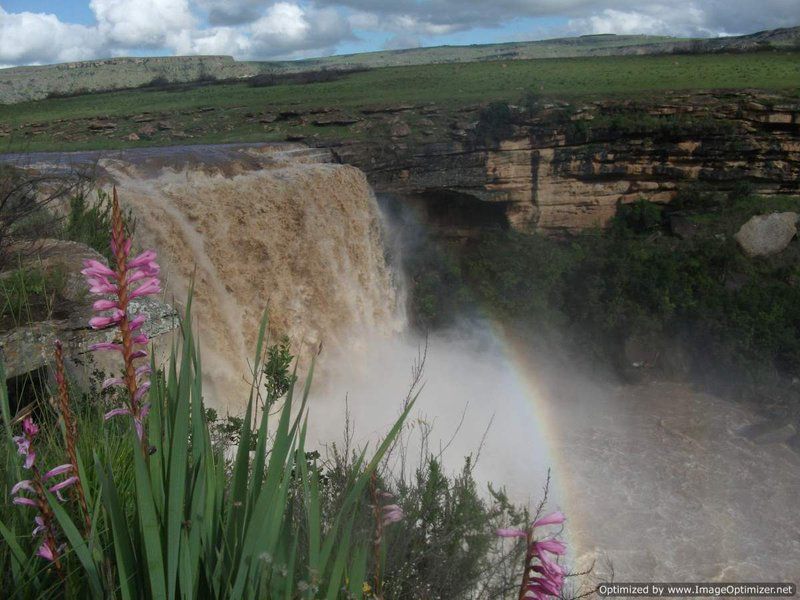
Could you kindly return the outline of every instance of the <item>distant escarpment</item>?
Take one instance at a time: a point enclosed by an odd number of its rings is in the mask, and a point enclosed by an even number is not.
[[[800,194],[800,98],[745,91],[741,92],[674,93],[653,101],[603,100],[582,104],[532,102],[526,107],[499,105],[463,110],[463,117],[439,126],[439,134],[418,136],[411,116],[396,115],[397,124],[389,137],[344,143],[334,148],[340,160],[363,168],[377,191],[413,198],[447,221],[448,205],[485,212],[487,202],[501,222],[520,231],[574,231],[606,226],[621,205],[642,199],[657,203],[670,203],[684,191],[699,187],[727,191],[744,184],[759,195]],[[423,127],[437,123],[436,110],[428,110]],[[413,124],[407,131],[401,126],[405,120]]]

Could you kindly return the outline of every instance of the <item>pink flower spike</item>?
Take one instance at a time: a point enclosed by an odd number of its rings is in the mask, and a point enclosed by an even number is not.
[[[130,415],[131,413],[129,408],[118,408],[112,410],[108,412],[104,415],[104,420],[108,420],[113,417],[117,416],[126,415]]]
[[[105,277],[115,277],[116,275],[114,271],[104,264],[96,260],[91,259],[83,260],[83,264],[85,268],[85,271],[89,271]]]
[[[78,481],[78,476],[72,476],[68,478],[49,488],[49,492],[55,493],[60,491],[72,485]]]
[[[131,355],[131,359],[136,359],[143,358],[147,356],[147,352],[144,350],[140,350],[133,352]]]
[[[556,511],[539,519],[533,523],[533,527],[537,527],[556,524],[563,524],[566,519],[564,515],[561,511]]]
[[[33,500],[29,498],[21,497],[13,497],[12,503],[16,505],[23,505],[28,506],[37,507],[37,503]]]
[[[64,464],[50,470],[44,475],[43,479],[47,480],[53,477],[64,474],[72,470],[72,464]]]
[[[506,538],[527,538],[527,532],[523,530],[514,528],[501,528],[496,530],[496,535]]]
[[[147,335],[142,333],[138,335],[133,338],[133,343],[136,344],[141,345],[145,345],[149,343],[149,339]]]
[[[15,495],[21,490],[27,490],[25,491],[36,492],[32,485],[32,480],[22,480],[15,484],[12,488],[10,494]]]
[[[114,378],[108,378],[104,380],[101,386],[101,389],[104,390],[108,389],[109,387],[120,386],[124,386],[124,382],[122,378],[118,377]]]
[[[152,262],[156,259],[157,255],[155,251],[149,248],[128,262],[128,268],[137,268]]]
[[[118,305],[116,301],[112,300],[105,299],[101,299],[94,302],[92,307],[94,311],[102,311],[106,310],[117,309]]]

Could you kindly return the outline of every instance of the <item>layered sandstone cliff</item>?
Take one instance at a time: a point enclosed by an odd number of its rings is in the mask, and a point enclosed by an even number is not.
[[[522,230],[577,230],[606,225],[619,204],[643,199],[668,204],[679,191],[698,181],[724,191],[745,180],[760,194],[800,194],[800,99],[752,92],[722,93],[673,94],[658,101],[644,102],[603,100],[582,106],[564,104],[544,106],[530,114],[518,109],[513,135],[498,144],[482,142],[476,135],[477,112],[469,116],[475,119],[461,128],[453,125],[449,139],[428,144],[389,139],[348,144],[335,149],[340,159],[365,169],[376,191],[421,196],[433,202],[456,195],[501,205],[510,226]]]

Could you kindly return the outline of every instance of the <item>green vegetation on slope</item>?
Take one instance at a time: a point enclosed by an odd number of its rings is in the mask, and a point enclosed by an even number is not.
[[[308,134],[312,130],[327,138],[357,137],[356,127],[316,127],[310,123],[289,127],[280,122],[266,128],[247,120],[247,114],[266,111],[328,109],[353,113],[365,108],[407,104],[436,104],[453,111],[466,106],[495,101],[517,101],[530,89],[542,97],[586,100],[614,96],[643,96],[667,90],[730,89],[754,88],[797,91],[800,80],[800,52],[763,52],[765,53],[556,59],[395,67],[355,73],[333,82],[251,88],[246,83],[193,86],[168,91],[136,90],[47,100],[0,107],[0,123],[6,127],[7,141],[1,145],[2,152],[110,148],[170,143],[177,140],[127,140],[139,124],[131,122],[106,134],[55,137],[54,132],[66,121],[97,118],[124,119],[146,111],[171,120],[171,126],[189,135],[191,143],[282,140],[290,133]],[[22,135],[22,129],[41,123],[43,130]],[[86,134],[85,122],[79,133]],[[217,110],[197,113],[198,109]]]
[[[791,210],[800,212],[800,198],[736,196],[716,199],[711,193],[693,192],[666,209],[643,201],[621,210],[609,232],[589,232],[561,240],[506,231],[487,232],[456,255],[448,254],[435,244],[424,246],[407,260],[413,292],[411,306],[418,324],[424,327],[447,325],[455,314],[489,314],[518,330],[529,330],[546,339],[548,331],[565,336],[573,345],[606,364],[626,368],[625,345],[638,339],[661,354],[659,367],[705,377],[737,373],[753,381],[777,374],[797,376],[800,372],[800,246],[796,241],[777,256],[759,259],[745,257],[731,236],[753,215]],[[695,224],[696,233],[685,240],[670,234],[670,221],[678,217]]]

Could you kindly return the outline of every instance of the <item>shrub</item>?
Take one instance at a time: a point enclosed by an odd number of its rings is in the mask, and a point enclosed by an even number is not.
[[[663,224],[663,209],[659,206],[645,199],[641,199],[629,204],[618,204],[616,214],[612,226],[618,231],[629,231],[640,234],[660,230]]]
[[[6,165],[0,165],[0,271],[5,269],[13,255],[26,252],[32,241],[54,231],[54,218],[47,210],[49,205],[67,198],[83,185],[83,179],[78,175],[33,175],[21,169]]]
[[[480,111],[478,123],[475,134],[477,139],[483,143],[489,145],[498,145],[502,140],[510,138],[514,132],[514,116],[508,104],[503,102],[493,102]]]
[[[99,188],[96,192],[96,200],[91,200],[88,190],[81,190],[69,199],[69,210],[63,233],[65,239],[82,243],[101,253],[108,259],[112,258],[110,249],[111,233],[111,213],[112,201],[108,194]],[[132,236],[135,230],[135,222],[130,212],[128,212],[125,219],[125,224],[128,235]]]

